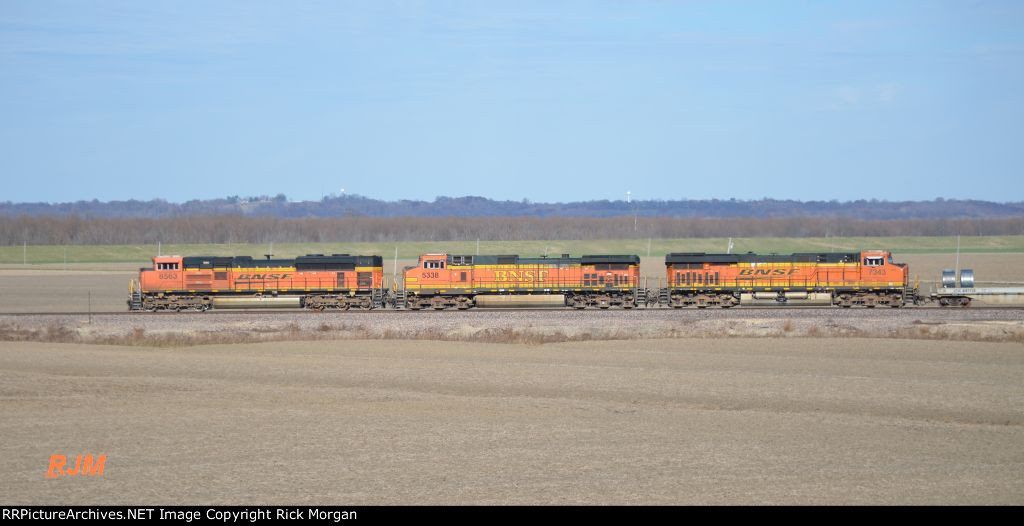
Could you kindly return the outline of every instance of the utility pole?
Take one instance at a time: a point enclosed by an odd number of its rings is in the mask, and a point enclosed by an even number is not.
[[[633,206],[634,216],[634,232],[637,232],[638,228],[637,210]],[[631,192],[627,190],[626,195],[626,203],[628,206],[631,202]]]
[[[393,286],[397,287],[397,264],[398,248],[396,245],[394,253],[393,281]]]
[[[956,253],[955,272],[955,276],[959,276],[959,272],[960,266],[959,268],[960,246],[960,235],[958,232],[957,238]],[[956,279],[958,283],[960,278],[956,277]]]

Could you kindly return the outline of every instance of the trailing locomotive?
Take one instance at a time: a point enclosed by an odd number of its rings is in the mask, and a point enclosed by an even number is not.
[[[913,300],[916,295],[909,285],[909,270],[906,264],[895,264],[889,251],[864,251],[859,253],[797,253],[786,255],[679,253],[667,254],[665,261],[668,286],[660,292],[661,302],[675,308],[694,306],[700,308],[715,306],[726,308],[741,304],[765,302],[831,304],[847,308],[854,306],[874,307],[880,305],[899,307]]]
[[[574,259],[565,253],[559,258],[525,258],[514,255],[466,255],[426,254],[420,257],[417,266],[405,268],[403,274],[404,290],[400,292],[395,304],[417,310],[428,308],[440,310],[448,308],[467,309],[475,306],[478,298],[485,296],[530,295],[563,295],[565,305],[578,309],[620,307],[629,309],[637,306],[646,296],[646,292],[639,289],[639,255],[585,255]]]
[[[131,283],[129,306],[130,310],[206,310],[212,308],[287,307],[301,307],[309,309],[369,309],[383,306],[384,299],[382,258],[378,256],[326,255],[316,254],[287,259],[254,259],[248,256],[221,257],[209,256],[198,257],[160,256],[153,258],[153,267],[140,269],[138,280]]]

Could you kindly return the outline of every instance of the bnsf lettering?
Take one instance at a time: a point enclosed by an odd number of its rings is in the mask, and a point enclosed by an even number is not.
[[[545,270],[535,272],[527,270],[519,271],[507,270],[495,270],[495,281],[500,282],[522,282],[545,281],[547,274],[550,272]]]
[[[741,269],[739,275],[743,276],[783,276],[792,275],[797,273],[797,269]]]
[[[292,276],[289,274],[241,274],[235,279],[240,280],[276,280],[287,279]]]

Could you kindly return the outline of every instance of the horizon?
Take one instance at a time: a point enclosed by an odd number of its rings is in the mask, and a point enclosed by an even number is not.
[[[297,200],[313,200],[341,190],[390,200],[419,200],[428,195],[487,194],[498,200],[577,201],[612,199],[631,191],[634,199],[710,199],[726,190],[738,199],[854,200],[884,197],[898,202],[937,194],[977,200],[1023,200],[1024,152],[1017,143],[1024,128],[1024,4],[1010,0],[924,2],[843,1],[819,5],[682,2],[633,3],[463,2],[438,3],[348,2],[341,4],[253,2],[134,2],[107,0],[85,4],[40,2],[3,3],[0,21],[0,157],[4,158],[5,198],[19,203],[164,199],[173,202],[238,194],[286,194]]]
[[[457,200],[476,199],[504,203],[520,203],[530,205],[558,205],[581,204],[597,202],[624,203],[724,202],[750,203],[755,202],[791,202],[803,204],[825,203],[850,204],[861,202],[902,203],[971,202],[1000,205],[1013,205],[1024,204],[1024,199],[1015,201],[1009,200],[1003,201],[980,199],[940,197],[915,199],[893,199],[873,197],[843,200],[839,199],[813,199],[805,200],[789,198],[764,197],[748,199],[729,197],[687,198],[622,198],[616,199],[600,198],[571,201],[537,201],[529,199],[502,199],[477,195],[465,195],[457,196],[437,195],[432,198],[414,199],[388,199],[352,193],[340,195],[330,194],[312,199],[294,199],[282,193],[274,195],[233,195],[205,198],[191,198],[183,200],[171,200],[159,197],[147,199],[134,198],[105,200],[96,198],[71,201],[0,201],[0,204],[13,206],[34,205],[56,206],[83,203],[111,204],[125,202],[162,202],[171,205],[182,205],[195,202],[205,202],[226,201],[232,203],[263,203],[280,201],[280,196],[285,196],[283,202],[287,204],[316,203],[344,199],[377,201],[391,203],[406,201],[428,203],[436,203],[443,200]]]

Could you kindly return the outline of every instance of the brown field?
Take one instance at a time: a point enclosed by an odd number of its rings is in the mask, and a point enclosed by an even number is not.
[[[16,270],[0,269],[0,312],[88,312],[90,301],[93,312],[127,310],[128,283],[137,272],[124,271],[72,270]]]
[[[31,265],[27,268],[13,265],[0,266],[0,312],[87,312],[90,292],[94,311],[118,311],[127,309],[126,302],[128,281],[137,275],[135,264],[112,263],[108,265],[94,264],[71,264],[66,272],[61,265]],[[997,254],[961,254],[961,268],[973,268],[980,285],[1002,285],[1012,283],[1024,283],[1024,253],[1001,253]],[[896,260],[910,264],[912,276],[920,276],[922,292],[928,292],[938,279],[942,269],[954,267],[954,256],[949,254],[919,254],[897,255]],[[641,266],[642,275],[648,279],[648,287],[655,288],[664,276],[663,257],[643,258]],[[385,259],[385,275],[390,279],[394,268],[394,261]],[[399,260],[398,267],[414,264],[415,260]]]
[[[1023,504],[1024,498],[1024,352],[1019,344],[884,340],[763,338],[564,343],[535,346],[446,342],[355,341],[293,342],[164,348],[13,342],[0,342],[0,394],[4,408],[0,492],[4,504],[125,504],[144,501],[166,504],[321,503],[352,504],[711,504],[740,503]],[[99,478],[44,479],[50,454],[106,453],[105,473]]]

